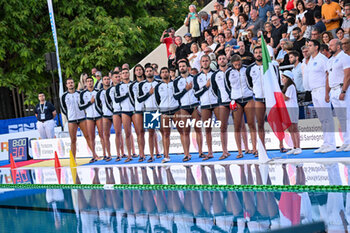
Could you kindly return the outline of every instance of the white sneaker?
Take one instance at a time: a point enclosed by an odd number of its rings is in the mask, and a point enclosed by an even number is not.
[[[333,146],[325,146],[321,152],[322,153],[326,153],[334,151],[336,148]]]
[[[323,145],[322,146],[314,151],[314,153],[321,153],[321,151],[327,146]]]
[[[286,153],[287,155],[294,154],[295,149],[292,149],[290,150]]]
[[[350,144],[343,144],[343,145],[335,150],[338,152],[344,151],[348,146],[349,148]]]
[[[164,158],[162,161],[162,163],[166,163],[170,161],[170,158]]]
[[[350,144],[342,151],[349,152],[350,150]]]
[[[294,154],[293,152],[294,155],[301,154],[302,153],[302,149],[301,148],[297,148],[295,149],[294,150]]]

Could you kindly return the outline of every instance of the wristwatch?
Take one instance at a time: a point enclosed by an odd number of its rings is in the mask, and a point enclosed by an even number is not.
[[[341,93],[342,94],[346,94],[346,90],[342,90]]]

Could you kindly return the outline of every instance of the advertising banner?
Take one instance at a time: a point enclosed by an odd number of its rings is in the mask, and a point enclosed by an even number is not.
[[[59,138],[57,139],[36,140],[32,141],[32,151],[34,159],[48,159],[54,157],[54,152],[57,151],[59,158],[69,158],[70,144],[70,138]],[[317,148],[321,146],[323,142],[323,134],[321,125],[318,119],[299,120],[299,128],[302,148]],[[279,149],[279,141],[267,123],[265,123],[265,142],[267,150],[275,149]],[[172,130],[170,138],[170,153],[183,153],[183,150],[179,134],[177,130]],[[78,137],[77,142],[77,152],[76,156],[80,158],[85,157],[91,157],[92,155],[88,147],[84,137]],[[212,139],[213,151],[218,152],[222,151],[221,144],[220,133],[220,129],[213,129],[212,134]],[[228,130],[228,147],[229,151],[236,151],[237,149],[234,137],[234,132],[233,125],[229,125]],[[190,152],[198,152],[198,146],[196,138],[196,134],[192,128],[190,136],[191,143],[190,146]],[[335,131],[337,147],[339,146],[344,142],[340,130],[339,123],[336,119],[335,124],[337,130]],[[112,155],[116,155],[115,134],[112,134],[110,138],[111,148]],[[289,133],[287,133],[283,144],[288,148],[293,147],[293,144]],[[99,156],[102,156],[102,147],[98,136],[96,136],[96,151]],[[156,129],[158,145],[161,153],[162,151],[161,133]],[[205,133],[202,129],[203,139],[203,151],[206,152],[208,151],[205,139]],[[138,152],[137,137],[135,131],[133,134],[135,148]],[[149,150],[148,144],[146,143],[145,148],[145,153],[148,154]],[[146,131],[145,136],[145,143],[148,142],[148,134]],[[248,132],[248,144],[251,145],[250,137]],[[125,142],[124,144],[124,151],[126,152]],[[122,133],[123,137],[126,134]]]

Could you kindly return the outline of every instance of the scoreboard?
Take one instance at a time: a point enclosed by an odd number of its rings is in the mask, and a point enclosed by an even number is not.
[[[25,138],[21,138],[11,139],[8,141],[9,151],[9,157],[10,159],[10,154],[12,154],[14,161],[24,161],[28,160],[29,156],[28,153],[29,141],[27,137]]]

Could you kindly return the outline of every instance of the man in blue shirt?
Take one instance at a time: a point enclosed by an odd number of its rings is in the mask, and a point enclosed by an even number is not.
[[[203,11],[204,12],[200,12],[199,14],[201,18],[201,33],[205,32],[203,31],[209,28],[210,26],[210,16],[207,12]]]
[[[227,29],[224,31],[225,37],[225,48],[227,44],[228,45],[232,46],[237,45],[237,40],[234,38],[233,37],[231,30]]]
[[[315,28],[321,33],[325,31],[326,31],[326,27],[322,20],[321,12],[319,11],[315,11],[314,13],[314,17],[316,24],[315,22],[314,28]]]
[[[274,11],[269,1],[267,0],[258,0],[259,8],[258,7],[259,14],[259,18],[265,22],[267,21],[267,12],[272,12]]]

